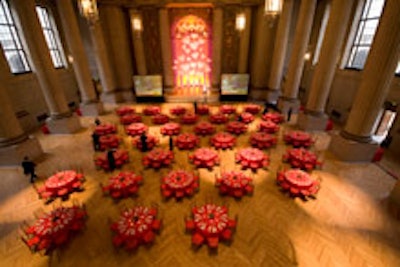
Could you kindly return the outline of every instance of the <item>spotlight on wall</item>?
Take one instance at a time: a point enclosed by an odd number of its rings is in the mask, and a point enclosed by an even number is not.
[[[265,14],[268,15],[276,15],[280,13],[282,9],[282,0],[265,0]]]
[[[99,18],[99,17],[96,0],[78,0],[78,4],[79,10],[82,16],[86,18],[90,24],[92,24],[96,22]]]
[[[245,29],[246,25],[246,18],[244,13],[240,13],[236,15],[236,30],[241,31]]]

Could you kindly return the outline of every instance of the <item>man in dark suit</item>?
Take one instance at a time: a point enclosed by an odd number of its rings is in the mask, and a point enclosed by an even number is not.
[[[36,164],[32,161],[26,156],[25,156],[23,161],[22,164],[21,164],[24,171],[25,176],[26,175],[30,174],[30,182],[33,183],[34,183],[35,178],[37,178],[37,175],[35,173],[35,168]]]

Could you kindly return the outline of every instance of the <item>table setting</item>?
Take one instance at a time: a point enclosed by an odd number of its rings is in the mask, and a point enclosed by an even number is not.
[[[142,111],[143,114],[147,116],[153,116],[157,114],[161,113],[161,108],[158,106],[153,105],[145,107]]]
[[[194,128],[194,131],[197,135],[204,136],[213,134],[216,130],[216,127],[212,124],[208,122],[204,121],[200,121],[202,122],[197,123]]]
[[[194,124],[198,121],[199,117],[198,115],[191,113],[187,113],[183,114],[180,120],[181,123],[184,124]]]
[[[205,168],[212,169],[215,165],[219,165],[220,161],[219,155],[218,154],[215,150],[208,148],[200,148],[196,150],[193,154],[189,155],[189,159],[191,163],[195,165],[198,168]]]
[[[269,113],[265,113],[262,117],[263,120],[267,121],[269,120],[277,124],[284,122],[284,117],[281,113],[273,112],[267,112]]]
[[[120,143],[120,139],[117,135],[113,134],[109,134],[111,135],[103,135],[99,137],[99,147],[101,151],[102,151],[118,147]]]
[[[146,132],[148,130],[148,126],[143,123],[139,122],[137,123],[133,123],[125,127],[125,130],[128,135],[133,136],[139,136]]]
[[[267,168],[269,164],[269,157],[264,153],[260,150],[256,148],[245,148],[238,151],[235,156],[236,162],[239,163],[242,167],[244,169],[250,168],[253,172],[260,168]]]
[[[256,104],[248,104],[244,106],[244,111],[250,113],[254,115],[258,114],[261,110],[261,106],[260,106]]]
[[[123,106],[121,107],[120,107],[115,110],[118,116],[123,116],[129,114],[133,114],[135,113],[135,109],[131,107],[127,106]]]
[[[142,122],[142,117],[138,114],[127,114],[120,117],[120,123],[124,125],[128,125],[133,123]]]
[[[247,130],[247,126],[245,123],[238,121],[231,121],[226,124],[226,131],[233,134],[238,135],[239,135],[246,132]]]
[[[152,123],[158,125],[164,124],[169,122],[170,119],[168,115],[160,113],[161,114],[157,114],[153,116],[152,117]]]
[[[283,156],[283,161],[288,163],[294,168],[298,168],[303,170],[310,171],[318,167],[322,167],[322,162],[318,161],[317,156],[316,154],[310,151],[303,148],[293,148],[295,149],[290,149],[286,151],[286,152]]]
[[[184,197],[190,197],[194,195],[194,193],[198,191],[199,187],[199,177],[194,174],[184,170],[173,170],[166,175],[162,178],[161,187],[161,192],[163,197],[168,199],[172,197],[178,200],[182,199]]]
[[[220,195],[226,195],[231,196],[236,198],[240,198],[246,195],[252,195],[254,191],[254,187],[252,178],[239,171],[226,171],[221,174],[221,176],[216,178],[216,185],[219,189]]]
[[[314,197],[318,191],[320,187],[320,182],[317,180],[312,178],[312,176],[306,172],[299,169],[290,169],[288,170],[283,170],[278,172],[277,177],[277,182],[280,187],[285,191],[289,192],[291,196],[297,197]]]
[[[279,125],[272,121],[268,120],[266,121],[262,121],[259,123],[258,130],[261,132],[270,133],[268,134],[273,134],[279,131]]]
[[[104,124],[97,125],[95,128],[95,133],[98,135],[106,135],[116,133],[117,129],[115,125],[110,123],[102,123]]]
[[[276,145],[277,141],[277,139],[276,137],[266,133],[262,132],[256,132],[251,135],[249,139],[251,146],[260,149],[267,149],[271,147]]]
[[[227,122],[228,122],[228,116],[222,113],[214,113],[216,114],[211,114],[209,117],[209,121],[214,124],[223,124]]]
[[[189,133],[181,133],[183,134],[179,134],[175,139],[175,145],[181,150],[190,150],[198,146],[200,142],[200,138],[197,136],[193,134]]]
[[[159,143],[159,139],[155,136],[150,134],[146,134],[146,140],[147,150],[151,150]],[[142,151],[143,147],[141,136],[137,136],[132,140],[132,144],[139,150]]]
[[[174,158],[174,155],[172,151],[167,150],[160,148],[154,148],[154,149],[147,153],[142,159],[143,165],[148,168],[152,168],[157,169],[164,167],[168,167],[172,162]]]
[[[174,122],[170,122],[163,125],[160,129],[161,134],[167,136],[171,136],[180,134],[181,128],[180,124]]]
[[[102,190],[105,195],[108,195],[114,199],[118,199],[125,198],[135,195],[137,195],[138,190],[143,181],[143,177],[134,173],[130,171],[124,171],[110,177],[106,185],[101,185]]]
[[[284,134],[284,140],[286,144],[290,144],[294,146],[292,147],[303,147],[307,148],[311,146],[314,142],[312,139],[312,137],[309,133],[302,131],[291,131],[288,133]]]
[[[217,149],[232,149],[236,142],[236,137],[228,133],[224,132],[220,132],[211,137],[210,141],[211,145]]]
[[[123,165],[129,161],[129,158],[128,151],[120,149],[118,149],[112,152],[115,160],[115,167],[117,168],[121,168],[122,166]],[[111,170],[110,169],[108,160],[107,156],[107,152],[106,152],[99,155],[95,158],[95,165],[99,168],[101,168],[107,171]]]

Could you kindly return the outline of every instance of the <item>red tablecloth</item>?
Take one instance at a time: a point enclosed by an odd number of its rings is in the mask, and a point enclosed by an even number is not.
[[[314,169],[318,166],[322,166],[322,163],[318,161],[317,157],[314,153],[303,148],[300,148],[296,149],[289,149],[283,157],[283,161],[288,163],[294,168],[298,168],[309,171]]]
[[[241,198],[244,195],[253,193],[254,189],[252,178],[248,177],[244,173],[237,171],[230,171],[222,173],[221,177],[217,178],[216,182],[216,186],[219,187],[220,194],[232,196],[237,198]]]
[[[210,140],[211,144],[217,149],[224,149],[231,148],[235,145],[236,139],[234,136],[228,133],[224,132],[222,132],[215,134]]]
[[[79,206],[75,206],[71,207],[60,207],[48,213],[44,214],[31,225],[24,228],[24,235],[22,239],[33,252],[45,251],[47,253],[56,248],[68,242],[73,234],[83,229],[85,224],[85,220],[87,216],[84,208]]]
[[[227,122],[228,120],[228,119],[227,115],[226,115],[222,113],[218,113],[214,114],[211,114],[209,117],[210,122],[216,124],[223,124]]]
[[[132,195],[136,195],[139,188],[143,180],[142,176],[137,175],[133,172],[122,172],[109,178],[107,185],[102,187],[103,192],[109,194],[112,198],[117,199],[124,198],[128,197]]]
[[[105,135],[109,134],[116,133],[116,126],[112,124],[108,123],[103,123],[105,124],[101,124],[95,127],[95,130],[96,134],[101,135]]]
[[[135,113],[135,109],[131,107],[127,106],[122,106],[124,107],[120,107],[115,110],[117,114],[117,115],[122,116],[129,114],[131,114]]]
[[[125,128],[127,134],[131,136],[138,136],[147,131],[148,130],[148,126],[147,126],[143,123],[133,123],[129,125]]]
[[[126,125],[139,122],[142,122],[142,117],[140,115],[136,114],[129,114],[121,116],[120,120],[121,124]]]
[[[214,204],[208,204],[201,206],[192,208],[192,218],[186,219],[185,224],[186,230],[192,233],[192,244],[197,246],[201,246],[203,244],[207,244],[211,248],[217,248],[220,241],[230,241],[233,233],[236,227],[236,220],[228,217],[228,208],[225,206],[218,206]]]
[[[244,123],[248,124],[252,122],[255,119],[253,114],[252,114],[248,112],[244,112],[239,115],[238,116],[237,121],[239,121],[239,120]]]
[[[216,128],[215,126],[208,122],[202,122],[204,121],[197,123],[194,129],[195,133],[198,135],[203,135],[201,136],[209,135],[213,134],[215,132]]]
[[[262,132],[256,132],[251,135],[249,140],[251,145],[254,147],[261,149],[264,149],[269,148],[276,145],[277,141],[277,139],[276,137],[266,133]]]
[[[184,124],[193,124],[197,122],[199,117],[198,116],[198,115],[190,113],[188,113],[184,114],[181,118],[181,123]]]
[[[113,155],[114,155],[116,168],[119,168],[129,160],[128,152],[124,150],[120,149],[115,151],[114,150]],[[96,157],[98,158],[95,159],[95,165],[105,170],[109,170],[109,165],[107,157],[107,152],[106,152]]]
[[[263,120],[267,121],[269,120],[275,123],[279,123],[278,124],[284,121],[284,116],[282,114],[274,112],[275,113],[271,113],[267,112],[269,113],[264,114],[262,117]]]
[[[244,107],[244,111],[250,113],[254,115],[260,112],[261,111],[261,107],[259,105],[253,104],[249,104]]]
[[[220,112],[223,114],[231,114],[236,112],[236,107],[231,105],[224,105],[220,106]]]
[[[256,148],[246,148],[237,152],[235,157],[236,161],[237,162],[241,164],[242,168],[247,169],[245,168],[250,168],[254,171],[258,169],[259,168],[263,168],[268,166],[269,164],[269,159],[267,155],[265,154],[260,150]]]
[[[208,105],[202,104],[203,105],[199,105],[198,104],[196,113],[199,115],[204,115],[209,114],[209,109]]]
[[[310,147],[313,143],[313,141],[310,134],[307,133],[302,131],[292,131],[284,135],[284,141],[288,144],[290,144],[294,146],[295,147]]]
[[[290,170],[278,172],[277,179],[278,184],[284,189],[282,190],[289,191],[291,195],[296,196],[301,196],[305,197],[309,196],[314,195],[318,192],[320,186],[319,181],[315,180],[307,173],[298,169],[290,169]]]
[[[175,140],[175,144],[179,149],[184,150],[190,150],[198,146],[200,141],[199,137],[196,136],[196,135],[189,133],[184,133],[179,135],[178,135]]]
[[[169,166],[172,162],[174,157],[174,155],[172,151],[166,150],[159,148],[155,148],[144,156],[142,160],[145,167],[149,167],[157,169],[165,166]]]
[[[169,116],[165,114],[160,114],[162,113],[158,114],[157,114],[152,117],[152,120],[153,124],[159,124],[157,125],[168,123],[169,121]]]
[[[230,121],[226,126],[226,131],[231,133],[234,134],[238,135],[243,133],[246,132],[247,128],[247,125],[245,123],[237,121]]]
[[[161,190],[162,194],[165,198],[174,197],[177,199],[180,199],[186,196],[191,196],[198,190],[199,186],[198,177],[191,173],[184,170],[175,170],[177,171],[172,171],[162,178]]]
[[[152,135],[148,134],[146,134],[147,138],[146,140],[147,148],[148,150],[152,150],[159,142],[159,139],[156,137]],[[134,138],[132,142],[133,142],[133,145],[137,147],[140,150],[142,150],[142,145],[141,138],[142,137],[138,136]]]
[[[113,238],[113,242],[114,246],[123,248],[127,250],[134,250],[139,246],[145,244],[149,244],[153,243],[155,238],[155,234],[160,230],[161,224],[161,220],[157,219],[157,209],[153,208],[146,207],[140,206],[128,209],[122,212],[120,218],[115,222],[111,224],[111,230],[116,234]]]
[[[259,131],[267,133],[275,133],[279,131],[279,127],[278,124],[277,124],[272,121],[269,120],[265,121],[261,121],[258,128],[259,128]]]
[[[160,113],[161,112],[161,108],[158,106],[147,106],[147,107],[142,110],[144,111],[142,111],[144,115],[148,116],[152,116]]]
[[[104,150],[113,148],[117,148],[119,145],[120,141],[118,136],[116,135],[102,135],[104,136],[100,136],[99,140],[100,146],[100,150]]]
[[[82,188],[84,180],[85,180],[83,174],[77,172],[73,170],[68,170],[64,171],[61,171],[51,176],[45,181],[44,186],[37,188],[39,197],[47,200],[52,199],[58,197],[66,197],[70,194],[75,191],[80,191]]]
[[[164,125],[160,128],[160,130],[161,134],[169,136],[178,135],[180,132],[181,128],[180,124],[176,123],[168,123]]]
[[[212,169],[211,168],[216,165],[219,164],[220,160],[218,154],[215,150],[208,148],[199,148],[193,154],[189,156],[190,161],[198,168],[199,168],[203,167]]]
[[[181,106],[176,106],[170,109],[170,113],[174,115],[180,115],[185,114],[186,110],[186,108]]]

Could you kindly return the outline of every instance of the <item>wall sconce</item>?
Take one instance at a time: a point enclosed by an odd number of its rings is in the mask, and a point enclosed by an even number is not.
[[[140,16],[141,15],[136,14],[132,16],[131,21],[132,27],[135,32],[141,32],[143,29],[142,20]]]
[[[282,0],[265,0],[265,14],[268,15],[276,15],[280,13],[282,9]]]
[[[245,29],[246,25],[246,18],[244,13],[241,13],[236,15],[236,30],[241,31]]]
[[[311,59],[311,53],[310,52],[306,52],[304,56],[304,60],[306,60],[307,61]]]
[[[94,24],[99,18],[99,17],[96,0],[78,0],[78,4],[79,10],[82,16],[86,18],[88,20],[89,24]]]

